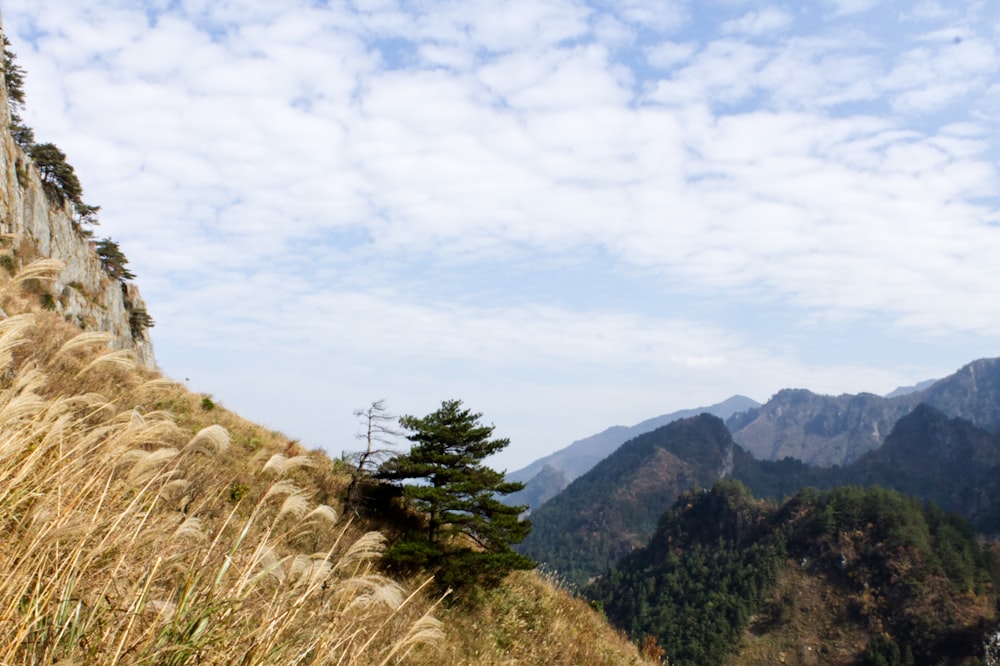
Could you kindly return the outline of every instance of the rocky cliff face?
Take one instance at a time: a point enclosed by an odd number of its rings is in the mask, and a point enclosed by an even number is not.
[[[762,406],[732,417],[726,422],[735,441],[760,460],[779,460],[789,457],[817,466],[843,465],[851,462],[868,451],[878,448],[895,423],[912,410],[921,399],[922,393],[913,393],[889,399],[872,394],[830,396],[817,394],[804,389],[783,389]]]
[[[0,253],[3,257],[3,268],[15,273],[24,265],[36,259],[50,258],[59,260],[64,266],[54,281],[41,282],[38,287],[40,303],[85,330],[108,332],[114,336],[113,347],[132,351],[143,366],[154,369],[155,361],[152,344],[145,329],[130,325],[130,314],[146,310],[137,287],[110,277],[103,268],[91,240],[74,223],[72,205],[65,201],[55,201],[47,195],[40,175],[32,161],[15,142],[10,132],[10,113],[5,86],[0,85],[0,235]]]

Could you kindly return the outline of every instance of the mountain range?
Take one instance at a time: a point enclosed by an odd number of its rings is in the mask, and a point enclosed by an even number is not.
[[[629,440],[680,419],[706,412],[723,419],[737,444],[759,460],[779,460],[788,457],[816,466],[844,465],[881,446],[897,421],[922,403],[936,407],[946,414],[964,418],[976,425],[993,431],[1000,424],[1000,359],[982,359],[969,364],[942,380],[927,380],[911,386],[898,388],[883,397],[872,393],[824,395],[800,388],[781,389],[764,404],[739,394],[713,405],[676,411],[651,418],[632,426],[612,426],[601,432],[579,440],[520,469],[507,474],[507,480],[524,483],[525,489],[504,499],[509,503],[526,505],[533,511],[566,488],[569,484]]]
[[[574,584],[581,585],[607,570],[622,556],[647,543],[659,518],[683,492],[729,477],[744,482],[757,497],[783,497],[806,487],[831,488],[847,484],[880,485],[909,493],[966,516],[981,533],[996,533],[1000,528],[1000,466],[1000,443],[996,434],[1000,393],[1000,358],[974,361],[929,387],[887,399],[870,394],[831,397],[800,390],[782,390],[765,404],[729,418],[728,422],[707,414],[675,421],[629,440],[532,513],[533,529],[521,549]],[[743,447],[744,441],[762,441],[764,433],[789,443],[770,448],[766,456]],[[822,456],[823,444],[837,451],[837,456]]]
[[[966,419],[974,425],[992,431],[1000,425],[1000,359],[981,359],[967,364],[953,374],[930,384],[922,383],[915,390],[899,389],[884,397],[869,393],[836,396],[820,395],[804,389],[786,389],[778,392],[767,403],[729,417],[727,423],[735,441],[758,459],[775,460],[790,457],[818,466],[844,465],[881,446],[897,421],[922,402],[935,407],[947,415]]]

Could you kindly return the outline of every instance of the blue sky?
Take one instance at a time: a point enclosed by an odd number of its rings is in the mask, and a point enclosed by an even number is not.
[[[725,0],[354,2],[2,0],[4,26],[27,76],[25,118],[40,140],[59,144],[82,178],[85,201],[102,206],[100,234],[120,240],[157,324],[152,336],[163,372],[255,420],[333,454],[356,447],[354,410],[382,397],[396,414],[426,415],[444,399],[461,398],[513,442],[493,464],[512,470],[589,433],[741,394],[763,401],[784,386],[827,392],[878,392],[949,373],[973,358],[1000,355],[1000,144],[1000,6],[993,2],[856,0],[774,3]]]

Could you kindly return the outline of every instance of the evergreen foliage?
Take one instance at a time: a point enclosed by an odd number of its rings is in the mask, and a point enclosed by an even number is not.
[[[612,571],[586,589],[587,596],[602,603],[610,620],[636,639],[648,635],[656,636],[671,664],[699,664],[724,663],[777,579],[785,556],[783,541],[765,528],[766,512],[754,502],[747,489],[737,482],[728,481],[717,484],[710,492],[698,491],[682,496],[662,518],[659,529],[647,548],[641,549],[623,559]]]
[[[73,167],[67,162],[65,153],[52,143],[44,143],[31,145],[28,152],[38,169],[47,192],[52,198],[61,203],[68,200],[75,206],[82,206],[82,187]]]
[[[100,210],[100,206],[93,206],[82,202],[75,206],[75,212],[76,216],[74,222],[78,230],[88,236],[94,235],[92,231],[83,227],[87,226],[95,226],[99,225],[98,214]]]
[[[859,621],[874,632],[868,646],[858,657],[865,664],[959,663],[980,651],[995,598],[991,574],[994,564],[987,548],[977,542],[970,526],[963,519],[890,490],[849,486],[826,492],[808,488],[779,506],[757,500],[738,482],[722,481],[709,492],[695,491],[682,496],[664,516],[649,545],[632,553],[585,591],[588,596],[603,606],[610,620],[638,640],[647,635],[655,635],[671,664],[724,663],[738,645],[753,616],[762,613],[788,560],[810,568],[849,597]],[[772,620],[779,625],[789,619],[780,615]]]
[[[872,637],[863,654],[861,662],[864,666],[914,666],[914,658],[910,649],[901,650],[898,644],[889,636],[883,633],[879,633]]]
[[[18,114],[12,113],[10,131],[12,137],[17,145],[23,150],[27,152],[35,141],[35,137],[33,129],[23,124]]]
[[[155,325],[155,321],[144,308],[132,306],[130,302],[126,301],[126,308],[128,312],[130,332],[133,339],[137,339],[141,337],[147,329],[151,328]]]
[[[25,103],[24,84],[24,71],[16,62],[16,56],[10,48],[10,43],[6,36],[3,36],[3,44],[2,63],[10,116],[10,131],[15,141],[23,150],[27,150],[34,142],[34,132],[24,124],[19,114]]]
[[[3,40],[3,68],[6,90],[8,101],[12,111],[23,107],[25,102],[25,97],[23,88],[24,84],[24,70],[20,66],[16,64],[16,56],[10,48],[11,44],[8,38],[4,35]]]
[[[455,588],[480,585],[489,587],[498,583],[511,570],[533,568],[532,560],[513,551],[510,545],[519,543],[530,532],[530,523],[518,519],[525,507],[509,507],[496,498],[520,490],[524,484],[504,482],[502,473],[481,464],[484,459],[509,445],[509,439],[490,439],[495,428],[479,423],[482,415],[463,408],[460,400],[443,401],[440,409],[425,417],[403,416],[399,424],[410,433],[407,437],[413,444],[409,453],[390,458],[379,467],[377,478],[398,484],[408,505],[418,511],[422,518],[419,526],[408,530],[386,553],[386,562],[402,570],[429,569],[435,571],[439,585]]]
[[[134,279],[135,275],[127,268],[128,260],[120,248],[118,243],[109,238],[104,238],[97,242],[95,248],[101,263],[102,267],[109,276],[123,283],[126,281]]]

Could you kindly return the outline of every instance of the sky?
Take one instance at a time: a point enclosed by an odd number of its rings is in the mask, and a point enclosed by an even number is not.
[[[985,1],[822,0],[776,3],[736,0],[340,0],[0,0],[4,27],[26,76],[24,118],[40,142],[56,142],[80,176],[86,203],[102,206],[97,234],[119,241],[157,326],[150,331],[163,373],[259,423],[334,455],[360,448],[355,410],[383,398],[391,414],[427,415],[448,399],[461,399],[512,444],[489,463],[511,471],[591,433],[742,394],[763,402],[785,386],[830,393],[883,392],[950,373],[975,358],[1000,356],[1000,3]]]

